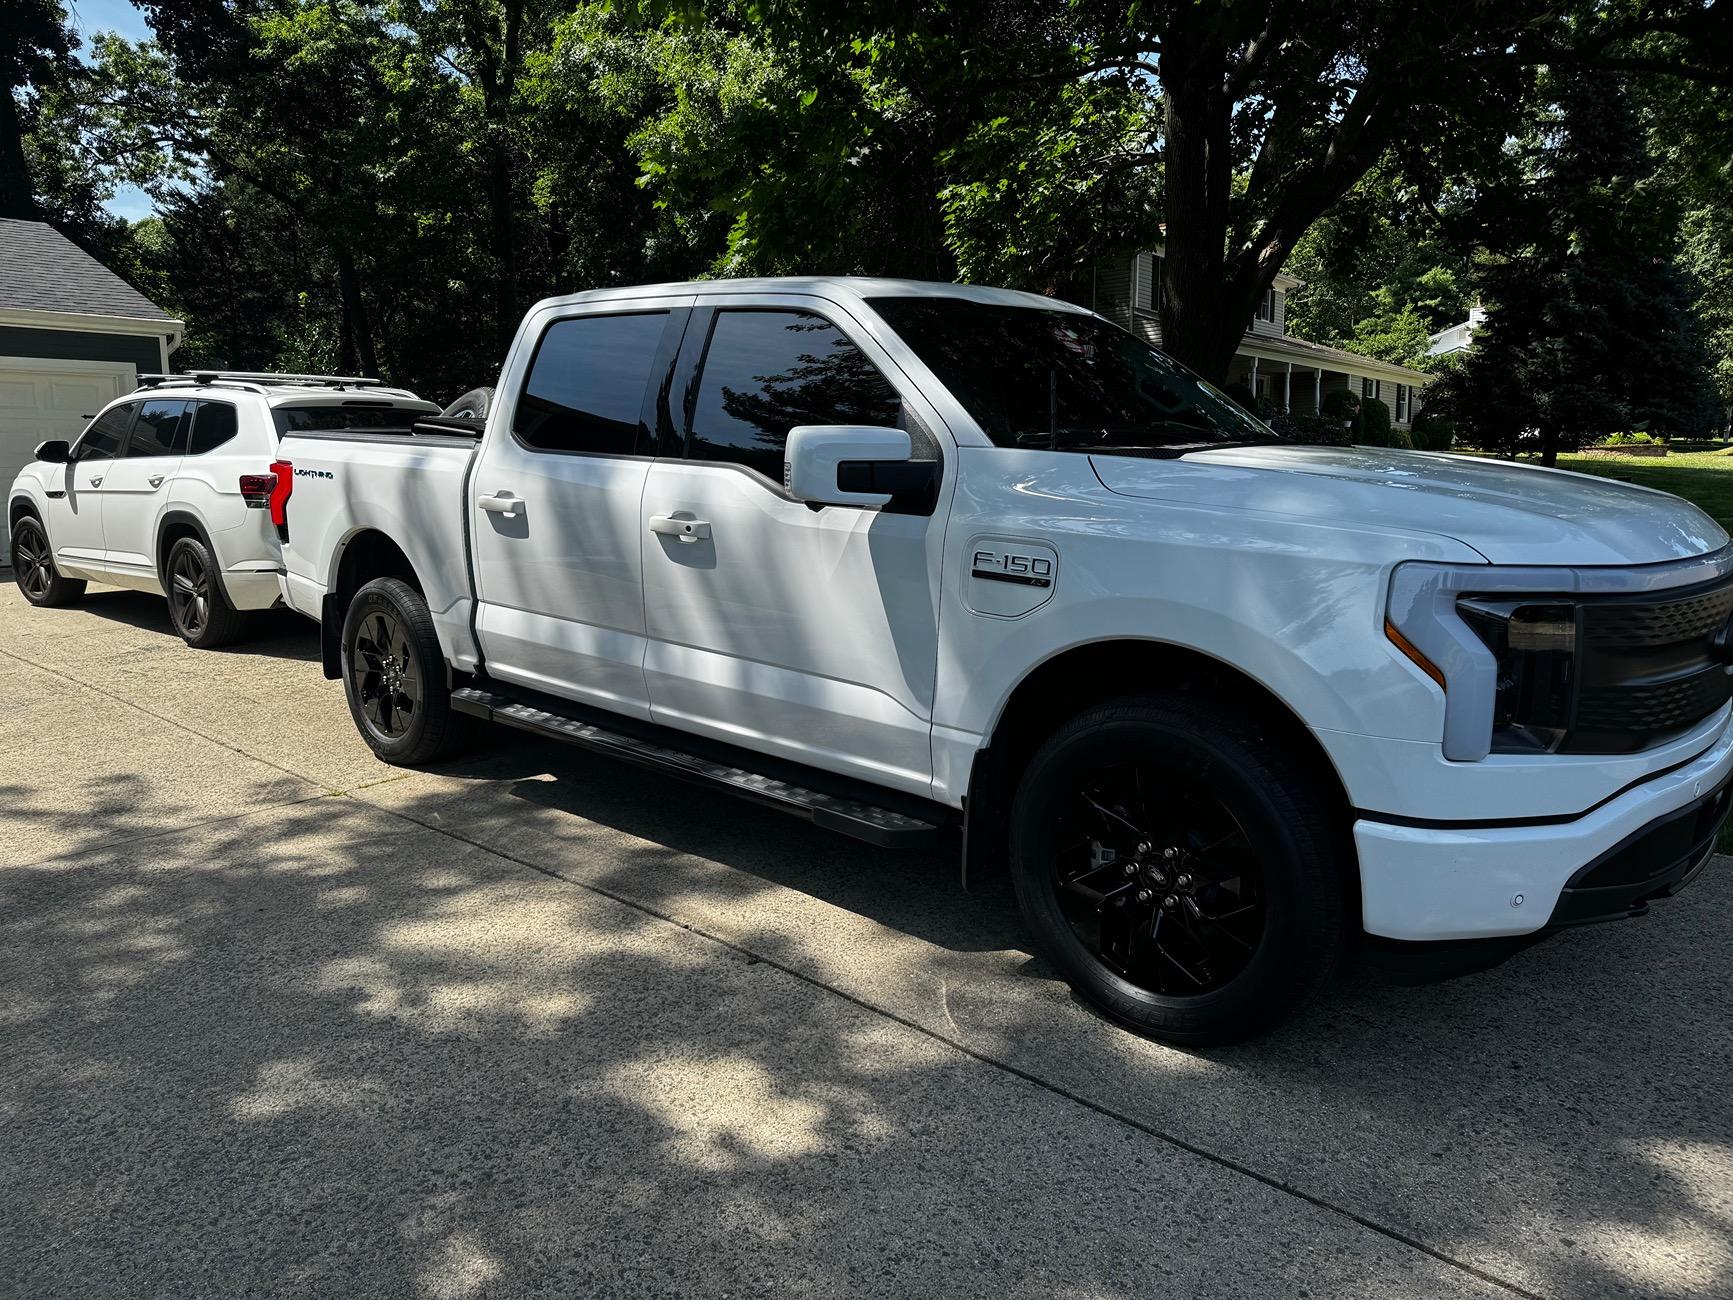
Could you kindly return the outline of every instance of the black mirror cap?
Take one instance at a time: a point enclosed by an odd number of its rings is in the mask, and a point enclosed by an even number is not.
[[[40,462],[64,464],[70,462],[70,443],[63,439],[55,439],[42,442],[35,449],[33,458]]]

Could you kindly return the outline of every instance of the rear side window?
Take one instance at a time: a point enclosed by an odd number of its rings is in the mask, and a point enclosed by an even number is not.
[[[234,438],[238,430],[237,408],[229,403],[213,401],[200,401],[192,404],[195,408],[188,454],[199,455],[209,452]]]
[[[177,456],[185,451],[189,403],[183,400],[151,399],[142,404],[126,448],[126,458]]]
[[[127,403],[104,412],[86,431],[79,441],[74,455],[77,460],[107,459],[116,455],[138,404]]]
[[[387,403],[351,403],[296,406],[278,406],[273,409],[273,419],[279,435],[314,432],[347,431],[408,433],[423,411],[417,408],[393,406]]]
[[[513,416],[513,433],[528,447],[549,451],[624,454],[650,454],[649,431],[641,428],[641,414],[667,317],[666,312],[589,316],[552,322],[541,338]]]
[[[689,457],[742,464],[781,484],[784,450],[789,430],[795,426],[844,424],[897,427],[901,399],[867,356],[828,322],[808,312],[730,310],[717,312],[692,413]]]

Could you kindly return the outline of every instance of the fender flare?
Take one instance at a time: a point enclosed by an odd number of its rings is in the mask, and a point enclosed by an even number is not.
[[[192,511],[183,507],[171,507],[159,516],[154,533],[153,558],[159,582],[166,593],[169,585],[166,570],[166,555],[163,549],[164,534],[172,527],[183,525],[190,526],[215,562],[216,579],[227,600],[227,590],[223,578],[220,557],[203,520]]]

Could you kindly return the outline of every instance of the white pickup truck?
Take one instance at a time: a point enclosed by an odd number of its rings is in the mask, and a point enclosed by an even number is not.
[[[1126,1026],[1185,1043],[1230,1040],[1269,1026],[1318,988],[1346,944],[1455,969],[1487,964],[1562,926],[1640,913],[1704,869],[1729,804],[1733,547],[1718,524],[1675,497],[1584,476],[1458,456],[1290,444],[1121,328],[1068,304],[1008,291],[878,280],[796,278],[596,291],[539,303],[523,321],[484,419],[425,418],[411,434],[291,431],[283,437],[285,601],[322,622],[326,675],[343,680],[357,727],[384,759],[416,765],[448,753],[476,717],[490,719],[682,774],[881,844],[922,843],[959,828],[966,874],[1008,868],[1036,941],[1076,991]]]

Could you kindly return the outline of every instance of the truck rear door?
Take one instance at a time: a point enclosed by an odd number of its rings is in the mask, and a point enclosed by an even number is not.
[[[648,469],[657,452],[665,385],[693,300],[687,296],[548,308],[531,317],[502,379],[492,424],[471,480],[470,522],[478,609],[477,633],[490,674],[508,681],[643,718],[650,716],[643,669],[645,642],[640,505]]]

